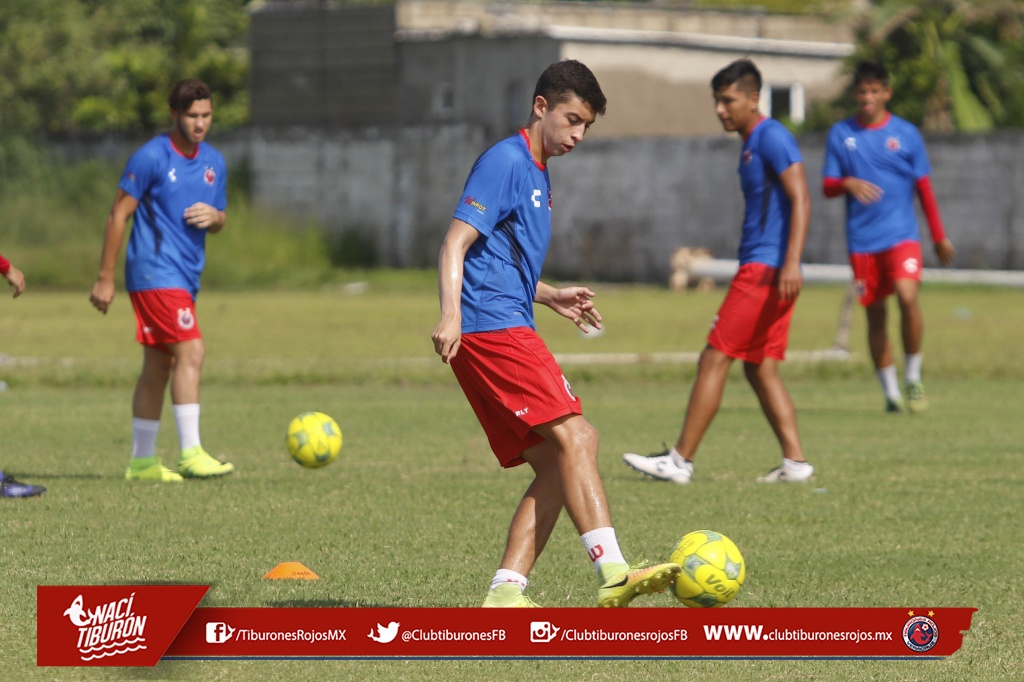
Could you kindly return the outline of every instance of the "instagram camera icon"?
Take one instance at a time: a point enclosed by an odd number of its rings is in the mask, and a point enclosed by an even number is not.
[[[555,626],[551,623],[546,621],[533,621],[530,627],[530,641],[545,643],[552,641],[557,635],[559,628]]]
[[[223,622],[208,622],[206,625],[206,642],[213,644],[221,644],[230,640],[234,633],[235,629]]]

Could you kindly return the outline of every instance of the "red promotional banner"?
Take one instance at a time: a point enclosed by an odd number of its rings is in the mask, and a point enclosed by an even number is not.
[[[275,657],[365,658],[743,658],[826,657],[863,658],[932,658],[950,656],[962,646],[962,632],[969,629],[974,608],[729,608],[721,609],[635,608],[620,610],[572,609],[328,608],[198,608],[166,653],[167,658],[244,658]]]
[[[604,609],[328,608],[196,608],[208,586],[153,585],[149,586],[40,586],[37,590],[37,661],[40,666],[151,666],[161,659],[257,659],[278,658],[383,659],[578,658],[591,659],[780,658],[931,659],[953,655],[961,646],[976,608],[918,607],[894,608],[727,608],[715,609],[655,608]]]
[[[133,586],[37,586],[37,664],[41,666],[152,666],[156,664],[207,591],[209,586],[181,585],[137,585]]]

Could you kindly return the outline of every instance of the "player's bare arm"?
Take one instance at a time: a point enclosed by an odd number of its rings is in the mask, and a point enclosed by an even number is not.
[[[222,230],[226,223],[226,213],[202,202],[197,202],[185,210],[184,217],[187,223],[192,226],[201,229],[205,229],[212,233],[217,233]]]
[[[588,333],[590,325],[601,330],[602,317],[595,307],[592,299],[596,294],[587,287],[575,286],[556,288],[539,281],[534,301],[546,305],[559,314],[573,321],[583,332]]]
[[[90,301],[97,310],[106,314],[113,300],[115,292],[114,278],[117,260],[126,229],[128,219],[133,215],[138,205],[138,201],[124,190],[118,189],[108,217],[104,236],[99,273],[90,295]]]
[[[21,270],[10,264],[8,272],[3,274],[3,276],[14,289],[13,298],[16,298],[22,294],[25,288],[25,277]]]
[[[801,259],[807,236],[811,209],[811,200],[803,163],[793,163],[780,176],[780,181],[787,196],[791,203],[790,232],[785,258],[779,273],[779,294],[786,300],[796,299],[802,287]]]
[[[469,249],[479,236],[479,232],[466,222],[454,218],[440,250],[439,259],[439,277],[438,292],[441,310],[441,317],[432,335],[435,350],[441,357],[442,362],[448,365],[456,355],[461,343],[461,301],[465,256]]]
[[[879,201],[884,194],[882,188],[866,180],[853,177],[847,177],[842,179],[842,184],[844,191],[852,196],[862,204],[866,205]]]

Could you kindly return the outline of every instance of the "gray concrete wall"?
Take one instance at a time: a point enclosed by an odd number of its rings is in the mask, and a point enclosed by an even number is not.
[[[373,244],[381,265],[434,267],[438,249],[471,166],[489,143],[487,130],[467,124],[332,131],[303,129],[242,131],[215,135],[209,140],[226,154],[230,171],[248,170],[256,202],[291,212],[300,226],[312,215],[335,237],[352,231]],[[570,155],[550,162],[554,207],[554,236],[545,272],[551,278],[666,282],[672,250],[681,246],[708,246],[717,258],[735,258],[742,210],[737,171],[740,142],[736,136],[719,135],[700,137],[588,139]],[[927,137],[935,189],[948,234],[958,249],[958,267],[1024,270],[1024,130],[977,135]],[[810,263],[846,263],[843,199],[825,200],[820,191],[825,135],[817,134],[800,137],[813,200],[812,222],[804,259]],[[121,166],[142,140],[108,139],[62,143],[61,150],[71,160],[98,156]],[[926,266],[937,266],[922,218]]]
[[[568,157],[554,159],[550,165],[553,186],[555,230],[546,270],[553,277],[637,281],[667,281],[670,253],[679,246],[705,246],[722,259],[735,257],[742,211],[737,171],[740,142],[734,135],[690,138],[588,139]],[[332,231],[356,230],[375,239],[384,264],[399,266],[431,266],[472,162],[486,146],[484,130],[463,125],[355,133],[298,133],[285,137],[253,134],[250,163],[258,201],[316,215]],[[928,146],[934,167],[933,180],[948,234],[959,250],[959,267],[1024,270],[1024,133],[1006,132],[980,136],[928,138]],[[813,199],[812,225],[805,253],[805,262],[846,263],[842,199],[825,200],[820,191],[825,135],[817,134],[800,138]],[[927,266],[937,265],[930,248],[924,248]],[[925,243],[930,243],[922,220]]]

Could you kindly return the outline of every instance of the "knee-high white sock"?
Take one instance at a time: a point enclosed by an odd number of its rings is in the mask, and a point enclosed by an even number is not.
[[[199,432],[199,426],[200,406],[198,403],[188,404],[174,405],[173,410],[177,425],[180,444],[180,446],[183,451],[201,444]]]
[[[155,456],[155,447],[160,423],[159,420],[153,420],[137,418],[133,418],[132,423],[133,442],[132,449],[132,458],[143,458]]]
[[[614,527],[601,527],[583,534],[580,538],[591,560],[595,571],[600,577],[600,568],[603,563],[626,563],[618,544]]]

